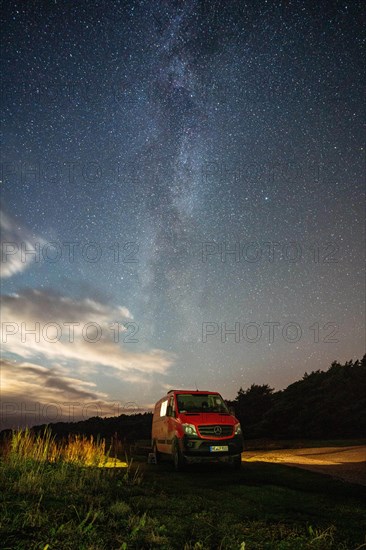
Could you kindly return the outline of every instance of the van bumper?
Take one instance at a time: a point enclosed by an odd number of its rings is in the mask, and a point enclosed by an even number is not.
[[[183,455],[189,462],[208,461],[222,460],[242,453],[244,448],[243,443],[243,439],[240,435],[227,439],[214,440],[189,437],[186,434],[181,441],[181,451]],[[229,449],[222,451],[214,451],[210,448],[218,446],[225,446]]]

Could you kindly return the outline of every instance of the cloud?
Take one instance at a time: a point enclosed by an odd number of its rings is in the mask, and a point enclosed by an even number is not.
[[[24,361],[17,362],[4,359],[0,361],[1,389],[0,429],[13,428],[20,426],[39,424],[62,421],[78,421],[94,416],[115,416],[123,413],[140,412],[147,410],[134,403],[125,404],[107,400],[108,395],[99,391],[95,383],[82,380],[75,376],[70,376],[62,366],[55,364],[47,368],[38,364]]]
[[[174,356],[160,349],[152,349],[138,352],[135,348],[139,345],[140,329],[127,308],[120,306],[111,306],[89,298],[78,300],[49,291],[29,289],[16,294],[2,296],[2,345],[5,352],[12,353],[28,360],[41,355],[49,360],[70,363],[75,363],[79,365],[102,366],[113,368],[115,372],[128,373],[135,381],[144,374],[165,373],[173,363]]]
[[[48,368],[35,363],[23,362],[18,362],[7,360],[1,360],[1,385],[2,399],[6,399],[21,398],[29,400],[36,400],[44,403],[70,399],[95,400],[102,400],[108,397],[106,394],[97,391],[95,383],[83,380],[69,375],[58,365],[54,365]]]
[[[7,278],[23,271],[32,263],[40,260],[40,250],[45,241],[33,234],[27,229],[21,225],[12,217],[1,209],[0,214],[1,246],[1,265],[0,274],[1,278]],[[35,250],[35,254],[30,252]]]

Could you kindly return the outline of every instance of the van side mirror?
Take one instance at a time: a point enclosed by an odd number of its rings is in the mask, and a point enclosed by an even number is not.
[[[233,416],[235,416],[235,408],[232,406],[230,406],[229,409],[230,414]]]

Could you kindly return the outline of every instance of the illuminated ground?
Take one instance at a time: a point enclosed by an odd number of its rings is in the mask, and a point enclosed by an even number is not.
[[[279,463],[304,468],[310,470],[327,474],[349,482],[366,485],[366,445],[361,446],[337,447],[308,448],[298,449],[289,449],[265,451],[248,451],[243,454],[243,460],[253,462],[264,462]]]

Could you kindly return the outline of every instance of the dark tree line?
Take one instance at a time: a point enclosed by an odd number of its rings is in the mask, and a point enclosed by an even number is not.
[[[245,438],[319,438],[366,437],[366,354],[361,360],[349,361],[342,365],[335,360],[326,372],[318,370],[304,375],[302,379],[290,385],[284,390],[276,392],[267,385],[253,385],[247,390],[240,389],[234,401],[228,402],[235,410],[236,415],[241,422]]]
[[[235,409],[236,416],[241,422],[245,439],[258,438],[281,439],[302,438],[357,438],[366,437],[366,354],[361,360],[349,361],[342,365],[335,360],[327,371],[318,370],[304,375],[302,379],[290,385],[286,389],[276,392],[270,386],[253,384],[246,390],[240,388],[235,399],[226,403]],[[125,443],[132,443],[137,440],[149,440],[151,436],[152,413],[140,413],[106,418],[94,417],[78,422],[58,422],[50,425],[53,433],[59,438],[67,437],[68,434],[81,434],[99,436],[110,442],[116,439]],[[33,427],[34,431],[42,431],[46,426]],[[4,430],[0,436],[5,436],[10,430]]]

